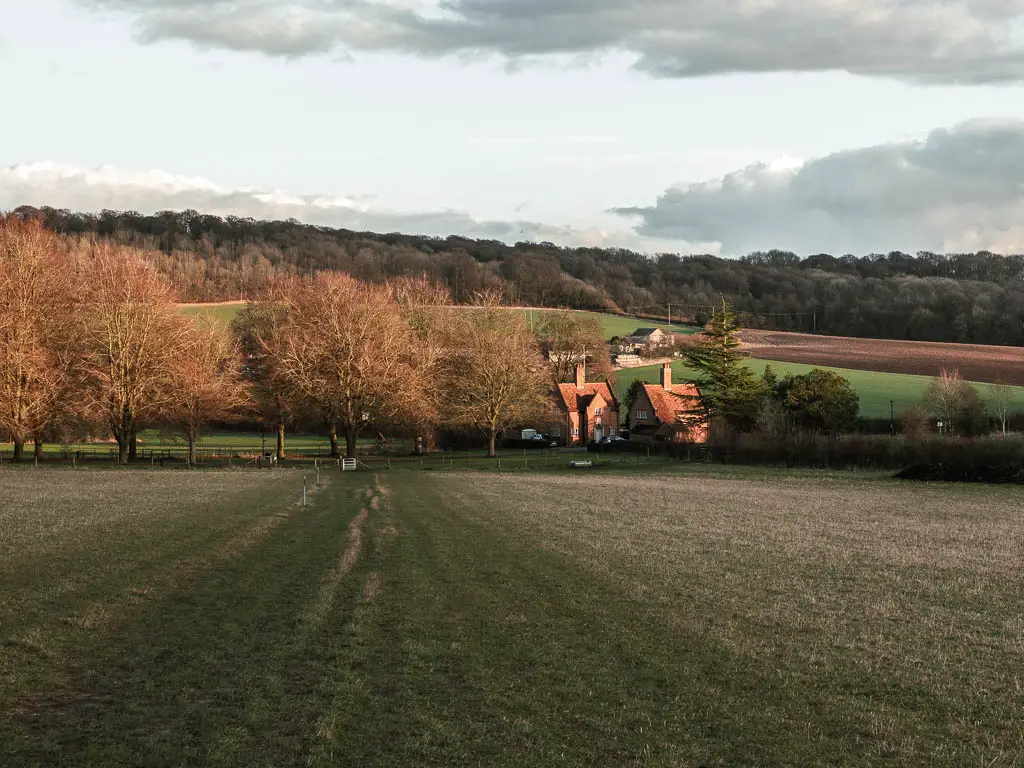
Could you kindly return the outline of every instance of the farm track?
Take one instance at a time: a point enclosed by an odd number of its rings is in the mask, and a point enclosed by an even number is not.
[[[1024,348],[1014,347],[840,337],[747,329],[743,331],[741,350],[755,358],[822,366],[889,373],[937,376],[941,368],[958,369],[963,377],[969,381],[1011,384],[1024,387]]]

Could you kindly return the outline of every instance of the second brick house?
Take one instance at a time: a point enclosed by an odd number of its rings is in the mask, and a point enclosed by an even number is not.
[[[660,384],[643,383],[630,408],[628,419],[631,440],[647,442],[675,442],[706,443],[708,436],[708,420],[699,391],[693,384],[673,384],[670,362],[662,366]]]

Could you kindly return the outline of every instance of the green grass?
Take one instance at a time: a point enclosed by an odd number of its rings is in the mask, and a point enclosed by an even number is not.
[[[598,318],[605,333],[605,338],[622,337],[630,335],[639,328],[646,327],[653,327],[660,328],[665,331],[681,335],[692,335],[702,330],[694,326],[664,323],[648,320],[629,318],[611,314],[591,312],[579,312],[582,314]]]
[[[860,416],[867,418],[888,418],[890,414],[890,399],[893,403],[897,416],[913,405],[920,405],[927,390],[933,380],[931,377],[823,367],[827,370],[832,370],[847,378],[860,397]],[[622,396],[634,380],[642,380],[654,383],[660,380],[660,365],[621,370],[616,373],[615,389],[618,396]],[[790,373],[797,375],[803,374],[819,366],[767,360],[751,359],[746,362],[759,376],[768,364],[780,377]],[[1024,387],[1014,387],[1011,411],[1024,411]],[[673,380],[679,382],[693,375],[681,362],[677,361],[673,363]],[[983,400],[987,403],[991,400],[988,385],[977,382],[976,387]]]
[[[304,509],[296,505],[301,474],[286,472],[139,473],[110,471],[4,472],[0,512],[0,765],[245,766],[856,765],[1020,765],[1020,572],[1018,546],[1024,527],[1013,488],[912,485],[870,475],[683,467],[656,474],[330,473]]]
[[[223,326],[228,326],[245,305],[211,305],[207,306],[183,306],[178,309],[183,314],[190,317],[205,317]]]

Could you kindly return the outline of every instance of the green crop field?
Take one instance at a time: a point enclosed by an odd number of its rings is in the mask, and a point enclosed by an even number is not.
[[[298,504],[301,473],[287,471],[144,472],[107,470],[0,470],[0,764],[7,766],[539,766],[563,765],[736,766],[850,765],[1019,766],[1023,575],[1018,563],[1024,527],[1016,488],[911,484],[869,474],[790,472],[677,465],[651,474],[615,470],[580,473],[417,472],[327,473],[304,509]]]
[[[693,326],[663,323],[649,320],[639,319],[603,313],[589,312],[581,312],[581,314],[596,316],[599,320],[605,332],[606,340],[615,337],[623,337],[629,335],[639,328],[646,327],[657,327],[665,331],[681,335],[693,335],[702,329]]]
[[[181,313],[191,317],[205,317],[221,325],[228,326],[235,317],[244,306],[243,304],[212,304],[208,305],[197,305],[183,306],[179,307]]]
[[[868,418],[888,418],[890,414],[890,399],[897,415],[914,405],[920,405],[926,391],[934,379],[930,377],[835,368],[827,368],[847,378],[860,397],[860,416]],[[638,379],[650,382],[659,381],[661,365],[656,365],[623,370],[616,372],[615,387],[616,393],[621,397],[633,381]],[[806,373],[816,366],[767,360],[751,359],[745,362],[760,376],[767,364],[781,377],[789,373],[797,375]],[[1014,387],[1011,410],[1024,413],[1024,387]],[[673,376],[675,381],[680,382],[693,375],[680,361],[673,362]],[[984,401],[991,401],[988,385],[979,383],[975,386]]]

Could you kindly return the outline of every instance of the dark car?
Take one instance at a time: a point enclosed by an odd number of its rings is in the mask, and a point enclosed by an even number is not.
[[[628,442],[625,438],[619,435],[608,435],[600,439],[599,443],[604,444],[624,442]]]

